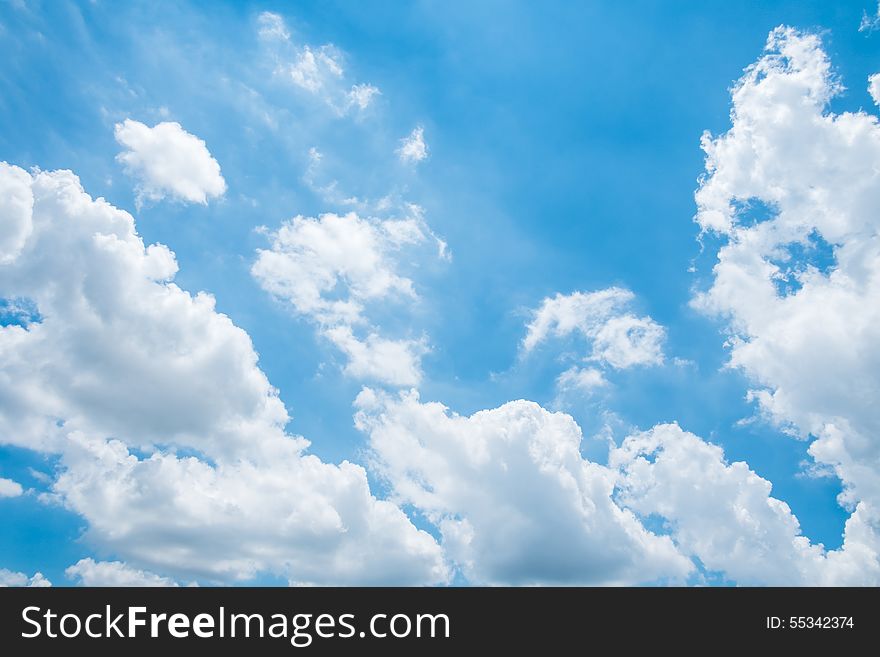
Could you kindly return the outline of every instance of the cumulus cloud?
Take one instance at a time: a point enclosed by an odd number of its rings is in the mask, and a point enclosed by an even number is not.
[[[0,477],[0,498],[9,498],[21,496],[23,493],[23,488],[19,483],[9,479]]]
[[[14,572],[0,567],[0,587],[48,587],[52,586],[51,582],[44,577],[40,572],[36,572],[32,577],[28,577],[25,573]]]
[[[720,136],[703,136],[707,172],[696,195],[699,225],[723,238],[710,287],[694,299],[695,307],[726,319],[731,351],[730,365],[747,373],[754,387],[750,395],[767,417],[804,439],[815,437],[808,450],[820,466],[833,469],[843,482],[842,504],[857,511],[851,519],[875,532],[880,525],[880,383],[880,249],[878,242],[880,194],[876,171],[880,170],[880,126],[875,116],[861,112],[829,113],[827,103],[841,89],[818,37],[780,26],[769,34],[766,54],[748,68],[733,90],[732,128]]]
[[[17,259],[0,268],[0,297],[30,299],[39,310],[39,320],[27,325],[0,326],[0,436],[4,442],[58,455],[60,469],[47,500],[61,503],[87,520],[84,540],[136,567],[179,580],[236,581],[267,571],[302,583],[433,583],[445,581],[446,569],[439,546],[427,533],[417,530],[397,506],[372,496],[363,468],[349,463],[328,464],[305,452],[309,441],[284,431],[290,416],[260,367],[249,336],[216,310],[210,294],[191,295],[172,282],[178,266],[172,252],[163,245],[144,245],[129,214],[84,193],[76,176],[67,171],[28,173],[13,169],[16,180],[27,175],[33,197],[33,231]]]
[[[343,54],[332,44],[317,46],[294,44],[283,17],[273,12],[262,12],[258,18],[258,35],[269,49],[275,61],[275,75],[303,91],[320,99],[339,116],[365,110],[381,92],[377,87],[367,83],[352,83],[345,74]]]
[[[138,203],[145,201],[158,201],[168,197],[178,201],[206,204],[208,199],[222,196],[226,190],[226,182],[222,176],[218,162],[212,157],[204,141],[184,130],[180,124],[175,122],[162,122],[152,127],[131,119],[115,125],[115,137],[118,143],[127,149],[116,157],[127,173],[137,180],[137,193]]]
[[[179,585],[172,580],[146,571],[135,569],[122,562],[97,562],[90,558],[84,558],[65,570],[65,574],[69,579],[74,580],[81,586],[94,587],[175,587]]]
[[[0,266],[12,262],[20,253],[32,231],[31,217],[33,201],[29,183],[29,177],[27,173],[4,162],[0,162],[0,229]]]
[[[618,506],[612,498],[616,475],[606,467],[581,458],[581,430],[569,415],[548,412],[533,402],[516,401],[463,418],[438,403],[422,403],[414,391],[394,396],[364,388],[356,401],[356,427],[367,433],[375,471],[387,481],[397,502],[414,506],[439,530],[448,556],[473,584],[629,584],[660,579],[683,580],[694,566],[676,550],[670,539],[649,533],[631,512]]]
[[[352,212],[345,215],[324,214],[317,218],[298,216],[286,222],[276,231],[269,233],[271,248],[260,250],[251,271],[261,286],[276,297],[289,303],[296,312],[314,319],[322,324],[361,323],[366,302],[393,297],[416,297],[412,281],[396,272],[394,254],[401,244],[394,224],[363,218]],[[421,241],[425,236],[415,222],[408,222],[415,231],[413,238]]]
[[[416,163],[422,161],[428,157],[428,151],[427,146],[424,140],[424,130],[422,126],[417,126],[408,136],[400,140],[400,146],[396,151],[401,162],[408,163]]]
[[[420,379],[420,359],[427,349],[424,340],[390,340],[369,329],[363,339],[355,335],[355,328],[367,325],[366,306],[383,301],[414,301],[417,297],[412,280],[398,273],[397,255],[402,248],[426,242],[429,233],[419,212],[408,218],[381,220],[361,217],[355,212],[342,215],[328,213],[316,218],[297,216],[269,234],[271,248],[259,250],[251,271],[261,287],[293,309],[298,314],[315,322],[322,333],[348,356],[347,372],[354,376],[382,381],[395,385],[413,385]]]
[[[540,307],[534,311],[522,344],[525,352],[531,351],[550,337],[561,338],[576,333],[587,339],[591,345],[590,360],[619,370],[639,365],[660,365],[664,359],[662,347],[666,331],[649,316],[636,316],[627,310],[635,295],[630,291],[617,286],[589,293],[577,292],[567,295],[559,294],[544,299]]]
[[[727,463],[720,447],[710,444],[671,423],[628,437],[610,455],[610,466],[620,471],[618,502],[645,517],[655,515],[665,518],[675,542],[682,552],[698,558],[709,571],[719,571],[740,585],[876,585],[880,580],[880,564],[876,558],[880,534],[868,519],[864,507],[858,510],[846,525],[844,545],[841,549],[826,553],[822,545],[812,544],[801,532],[798,521],[786,503],[771,496],[771,484],[751,470],[745,462]]]

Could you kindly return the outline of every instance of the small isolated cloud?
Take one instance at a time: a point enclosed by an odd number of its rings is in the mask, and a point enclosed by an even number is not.
[[[636,316],[627,310],[634,299],[634,294],[626,289],[614,287],[588,293],[581,292],[545,298],[539,308],[534,312],[522,345],[527,354],[550,337],[562,338],[574,333],[581,334],[591,345],[591,350],[586,359],[616,369],[624,369],[641,365],[659,365],[664,361],[663,348],[665,329],[648,316]]]
[[[0,587],[32,587],[36,588],[52,586],[51,582],[43,576],[40,572],[36,572],[33,576],[29,577],[24,573],[11,571],[6,569],[0,568]]]
[[[23,493],[23,487],[18,483],[12,480],[0,477],[0,498],[9,498],[21,496]]]
[[[319,46],[293,44],[290,32],[281,16],[271,12],[263,12],[258,18],[258,35],[268,48],[275,62],[275,74],[300,89],[320,99],[338,115],[342,116],[351,112],[365,110],[381,92],[378,88],[370,84],[350,81],[345,72],[343,53],[330,43]]]
[[[428,157],[428,151],[426,143],[424,140],[424,127],[418,126],[406,137],[400,140],[401,146],[396,150],[401,162],[408,163],[416,163],[422,161]]]
[[[258,16],[258,33],[260,38],[269,40],[274,39],[289,40],[290,34],[282,17],[276,13],[265,11]]]
[[[213,158],[204,141],[184,130],[180,124],[175,122],[162,122],[152,127],[131,119],[115,125],[115,136],[118,143],[127,149],[116,157],[124,167],[126,172],[137,181],[136,191],[139,204],[145,201],[158,201],[168,197],[181,202],[206,204],[208,199],[222,196],[226,190],[226,184],[217,161]]]
[[[97,562],[90,558],[85,558],[65,570],[65,575],[79,585],[89,587],[178,587],[177,583],[169,578],[163,577],[150,572],[137,569],[119,561],[107,562]]]
[[[608,382],[601,371],[592,367],[582,368],[574,366],[563,372],[556,380],[556,388],[560,393],[564,393],[572,391],[579,391],[583,393],[591,393],[597,389],[607,386]]]
[[[373,101],[376,96],[381,94],[380,90],[375,86],[364,83],[353,85],[347,93],[347,100],[346,107],[351,108],[356,108],[360,110],[366,109]]]
[[[287,73],[291,81],[298,86],[308,91],[316,93],[326,86],[328,79],[338,79],[342,77],[343,71],[334,47],[326,45],[314,50],[306,45],[293,63],[288,64]]]

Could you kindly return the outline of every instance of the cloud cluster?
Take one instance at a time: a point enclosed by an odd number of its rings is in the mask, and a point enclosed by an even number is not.
[[[438,403],[423,403],[414,391],[394,396],[365,388],[357,398],[356,426],[368,435],[375,470],[387,481],[397,502],[415,507],[439,530],[445,551],[470,582],[486,584],[633,584],[661,579],[681,581],[694,569],[690,561],[679,553],[670,539],[649,533],[631,512],[618,506],[613,499],[615,472],[580,456],[581,430],[570,416],[546,411],[534,402],[516,401],[463,418]]]
[[[580,454],[581,430],[568,414],[548,412],[533,402],[515,401],[465,417],[452,413],[440,403],[422,403],[415,391],[393,395],[365,388],[356,401],[356,426],[368,435],[372,469],[388,483],[395,501],[413,507],[437,528],[448,559],[474,584],[624,584],[701,581],[696,562],[709,574],[721,573],[726,580],[745,585],[877,585],[880,581],[880,534],[865,506],[861,504],[846,524],[843,547],[830,551],[804,537],[789,505],[771,495],[772,485],[743,462],[727,463],[722,449],[670,423],[632,434],[611,450],[607,467],[585,459]],[[643,523],[650,518],[662,520],[662,534],[650,532]]]
[[[382,220],[362,217],[351,211],[344,215],[328,213],[316,218],[297,216],[269,234],[271,248],[259,250],[251,271],[261,287],[293,309],[298,314],[315,322],[320,329],[349,359],[346,369],[351,375],[403,386],[417,384],[421,378],[420,359],[427,349],[424,339],[388,340],[370,329],[362,339],[355,335],[355,329],[367,325],[366,310],[368,305],[384,301],[414,301],[417,297],[412,280],[398,273],[397,256],[401,249],[425,242],[430,234],[419,213],[403,219]]]
[[[24,573],[11,571],[0,567],[0,587],[48,587],[52,586],[51,582],[44,577],[40,572],[36,572],[33,576],[29,577]]]
[[[172,580],[149,572],[133,568],[121,562],[97,562],[90,558],[84,558],[65,570],[65,574],[69,579],[74,580],[81,586],[94,587],[175,587],[179,585]]]
[[[847,522],[844,545],[841,549],[829,552],[802,535],[798,521],[786,503],[771,496],[771,483],[757,475],[745,462],[727,463],[722,449],[680,429],[677,424],[666,424],[628,437],[610,454],[610,466],[620,472],[617,501],[642,517],[659,516],[665,520],[677,547],[685,554],[697,558],[710,571],[720,571],[730,580],[742,585],[877,585],[880,581],[880,565],[876,557],[880,541],[880,534],[860,508]]]
[[[880,226],[880,190],[876,173],[880,168],[880,126],[876,117],[865,112],[832,114],[826,105],[841,88],[817,36],[781,27],[770,33],[766,54],[747,70],[733,91],[732,128],[718,137],[703,136],[707,173],[696,195],[699,226],[723,238],[710,287],[693,301],[698,308],[727,320],[732,367],[741,368],[753,382],[752,398],[768,418],[803,439],[815,437],[808,450],[819,465],[836,472],[845,486],[840,502],[856,511],[850,522],[866,523],[874,533],[880,525],[880,380],[880,244],[877,237]]]
[[[362,111],[369,107],[381,92],[377,87],[366,83],[352,83],[347,80],[342,53],[330,43],[316,47],[308,45],[298,46],[292,42],[290,33],[282,16],[272,12],[262,12],[258,18],[258,36],[271,51],[275,59],[275,75],[289,82],[299,89],[319,99],[339,116]]]
[[[39,311],[38,322],[0,326],[0,441],[59,455],[60,471],[48,497],[82,516],[87,522],[85,541],[133,565],[181,580],[236,581],[265,571],[302,583],[429,583],[446,581],[446,568],[439,546],[427,533],[417,530],[398,507],[372,496],[363,468],[347,462],[334,466],[305,453],[309,441],[286,433],[287,411],[260,368],[249,336],[216,310],[211,295],[191,295],[172,282],[177,268],[174,256],[164,245],[144,245],[129,214],[86,194],[71,171],[28,173],[14,167],[0,169],[2,184],[33,200],[32,232],[15,259],[0,267],[0,297],[30,299]]]
[[[81,560],[67,569],[67,577],[83,585],[175,586],[179,581],[237,582],[267,573],[298,584],[443,584],[457,571],[474,584],[629,584],[697,581],[716,572],[740,584],[880,585],[880,271],[880,122],[867,112],[831,114],[827,104],[841,88],[817,37],[781,27],[770,33],[766,51],[734,87],[730,131],[703,137],[707,171],[696,194],[698,224],[721,240],[710,285],[693,300],[698,309],[724,320],[732,365],[752,380],[750,395],[765,416],[809,444],[817,465],[838,475],[845,486],[839,501],[851,510],[840,549],[829,550],[805,537],[791,509],[747,462],[727,462],[723,450],[674,424],[659,425],[613,444],[605,466],[582,457],[582,431],[571,417],[520,399],[463,417],[411,390],[393,394],[365,387],[356,400],[355,424],[367,437],[369,468],[389,487],[390,501],[373,496],[363,466],[326,463],[308,453],[307,439],[287,433],[288,412],[262,370],[249,336],[216,310],[210,294],[191,294],[175,284],[176,257],[165,245],[144,245],[129,214],[86,194],[71,171],[29,172],[0,162],[0,298],[13,321],[0,324],[0,441],[57,456],[59,467],[43,502],[61,504],[85,519],[84,542],[121,561]],[[353,212],[291,219],[272,232],[250,271],[262,288],[316,326],[347,358],[346,374],[403,388],[419,384],[425,337],[386,338],[370,318],[375,305],[417,301],[414,282],[403,273],[401,254],[433,238],[416,208],[408,217],[381,220]],[[533,313],[521,346],[526,355],[550,340],[574,336],[585,343],[578,362],[556,379],[559,390],[601,388],[609,371],[663,364],[664,327],[633,311],[633,292],[616,287],[545,298]],[[138,181],[139,200],[173,199],[201,203],[226,191],[219,166],[201,141],[170,122],[151,127],[129,120],[117,126],[117,140],[129,150],[118,157]],[[332,46],[295,46],[281,16],[266,12],[259,16],[259,37],[277,54],[277,73],[340,114],[367,108],[378,90],[346,81],[341,54]],[[418,162],[428,156],[422,129],[417,127],[397,151],[402,162]],[[49,586],[44,576],[0,570],[0,585]],[[441,538],[417,529],[400,507],[412,508]],[[22,495],[22,485],[0,477],[0,498]],[[868,89],[880,105],[880,77],[871,76]]]
[[[221,174],[220,167],[208,150],[204,141],[184,130],[180,124],[175,122],[162,122],[152,127],[131,119],[115,125],[115,137],[118,143],[126,149],[116,157],[127,173],[137,180],[137,199],[139,204],[145,201],[158,201],[167,197],[181,202],[207,204],[208,199],[222,196],[226,190],[226,183]]]

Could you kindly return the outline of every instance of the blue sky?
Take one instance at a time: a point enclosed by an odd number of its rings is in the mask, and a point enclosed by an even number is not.
[[[72,169],[87,192],[133,214],[143,243],[168,245],[180,266],[174,280],[184,291],[213,293],[217,309],[250,335],[262,369],[292,416],[285,430],[311,440],[309,451],[328,463],[371,463],[376,447],[353,423],[353,403],[363,386],[384,387],[345,371],[346,359],[308,315],[271,296],[250,269],[284,219],[350,211],[343,199],[362,198],[360,216],[399,217],[405,202],[422,207],[424,241],[396,259],[399,273],[413,281],[418,299],[370,303],[368,321],[384,335],[425,341],[418,394],[465,416],[522,398],[570,415],[583,430],[582,456],[606,464],[609,434],[617,445],[632,432],[670,421],[725,450],[727,462],[744,461],[788,504],[808,539],[836,551],[852,509],[840,506],[841,476],[809,476],[813,431],[801,423],[795,439],[784,428],[798,419],[771,422],[746,395],[758,379],[771,390],[775,382],[752,369],[724,367],[729,359],[727,320],[693,306],[694,295],[711,287],[720,246],[730,236],[700,235],[694,193],[705,167],[700,134],[720,135],[731,127],[731,87],[762,54],[769,31],[782,24],[816,35],[846,89],[831,100],[831,112],[876,111],[866,80],[880,68],[880,36],[858,25],[877,8],[860,0],[851,2],[679,3],[372,2],[216,3],[2,2],[0,10],[0,160],[27,170]],[[205,570],[168,567],[84,531],[90,522],[61,500],[41,497],[66,465],[56,449],[29,449],[13,439],[0,447],[0,476],[21,483],[25,494],[0,499],[0,567],[69,584],[65,569],[84,558],[123,563],[180,581],[224,582]],[[632,290],[631,312],[665,328],[661,364],[601,368],[608,383],[596,390],[561,394],[556,379],[585,349],[581,335],[560,336],[525,354],[522,345],[529,323],[545,298],[616,287]],[[173,198],[138,200],[137,175],[123,167],[114,126],[127,118],[151,126],[167,120],[202,140],[222,171],[226,192],[202,205]],[[315,52],[325,43],[344,68],[341,87],[313,93],[286,80],[278,69],[308,46]],[[322,97],[360,83],[380,89],[366,108],[339,111]],[[441,538],[437,515],[465,516],[400,501],[418,527]],[[422,161],[402,161],[396,149],[420,125],[429,151]],[[374,496],[398,500],[393,472],[367,467]],[[503,576],[453,565],[452,582],[502,582]],[[281,582],[298,577],[279,568],[260,568],[234,581]],[[282,18],[288,38],[259,37],[265,11]],[[738,581],[708,568],[684,576],[684,581]],[[647,514],[644,526],[666,536],[672,530]],[[446,242],[451,258],[435,257],[434,236]],[[335,180],[338,193],[321,190]],[[376,210],[386,196],[392,207]],[[309,149],[322,154],[316,166]]]

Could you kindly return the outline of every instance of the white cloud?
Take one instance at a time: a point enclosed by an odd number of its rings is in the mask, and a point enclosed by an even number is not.
[[[397,502],[413,505],[440,531],[446,553],[472,583],[501,584],[629,584],[665,578],[681,581],[693,568],[689,560],[678,553],[668,538],[650,534],[630,512],[617,506],[612,498],[615,475],[610,469],[580,457],[581,431],[571,416],[549,412],[532,402],[516,401],[466,417],[451,413],[440,403],[421,403],[415,391],[394,396],[364,388],[356,401],[356,426],[368,434],[376,472],[388,482]]]
[[[364,83],[353,85],[347,93],[347,101],[344,107],[353,109],[364,110],[371,104],[376,96],[381,95],[381,92],[376,86]]]
[[[620,470],[618,502],[644,516],[655,514],[666,520],[676,544],[684,553],[698,558],[709,571],[720,571],[740,585],[875,585],[880,581],[880,564],[876,558],[880,532],[866,520],[864,508],[857,511],[847,524],[844,544],[841,549],[826,553],[822,545],[815,545],[802,535],[798,521],[787,504],[771,496],[771,484],[751,470],[745,462],[726,463],[722,449],[680,429],[676,424],[667,424],[628,437],[610,456],[611,467]]]
[[[880,170],[880,126],[874,116],[861,112],[828,113],[827,103],[840,89],[818,37],[779,27],[768,38],[767,54],[748,69],[733,91],[732,128],[716,138],[704,135],[707,174],[697,193],[697,219],[703,230],[716,232],[726,241],[719,251],[711,287],[695,299],[696,307],[729,320],[730,366],[742,369],[755,385],[751,395],[766,416],[803,438],[817,437],[808,450],[820,465],[833,468],[845,486],[840,502],[858,510],[851,521],[880,527],[880,408],[876,403],[880,389],[880,249],[878,242],[880,194],[876,171]],[[748,207],[764,210],[757,222]]]
[[[402,163],[413,163],[422,161],[428,157],[428,151],[427,146],[424,140],[424,130],[422,126],[417,126],[408,136],[400,140],[401,145],[396,151]]]
[[[0,266],[12,262],[20,253],[32,231],[31,217],[33,201],[29,183],[29,177],[27,173],[4,162],[0,162],[0,229]]]
[[[312,50],[309,46],[305,46],[294,62],[289,65],[286,71],[292,82],[298,86],[313,93],[320,92],[327,83],[327,78],[341,78],[343,74],[341,63],[336,60],[339,56],[332,46],[326,45],[316,50]]]
[[[414,301],[417,297],[412,280],[398,273],[397,256],[402,248],[425,242],[430,234],[419,211],[407,218],[382,220],[362,218],[351,212],[344,215],[326,213],[317,218],[297,217],[270,233],[271,249],[260,249],[251,272],[262,288],[291,307],[296,313],[317,323],[320,331],[349,357],[346,372],[353,376],[381,381],[394,385],[414,385],[421,379],[420,360],[426,351],[424,340],[391,340],[370,329],[363,339],[355,335],[355,328],[366,325],[367,306],[384,301]]]
[[[258,17],[258,24],[259,26],[258,33],[261,39],[276,39],[287,40],[291,37],[283,19],[279,14],[267,11],[263,11]]]
[[[9,479],[0,477],[0,498],[9,498],[21,496],[23,493],[23,488],[19,483]]]
[[[307,44],[299,46],[292,42],[290,33],[282,17],[272,12],[263,12],[258,18],[258,35],[269,48],[275,63],[275,74],[300,89],[320,99],[340,117],[353,111],[364,111],[381,92],[377,87],[366,83],[350,83],[345,72],[343,54],[332,44],[313,46]]]
[[[880,26],[880,7],[879,5],[874,15],[870,15],[864,10],[859,27],[859,32],[872,32]]]
[[[0,567],[0,587],[49,587],[53,584],[37,571],[31,578],[25,574],[20,572],[14,572]]]
[[[325,331],[325,335],[349,358],[344,372],[355,378],[379,381],[395,386],[417,386],[421,379],[420,359],[428,351],[424,340],[391,340],[383,338],[379,334],[371,333],[363,341],[356,338],[349,326],[336,326]]]
[[[97,562],[90,558],[84,558],[65,570],[65,575],[72,580],[76,580],[79,585],[90,587],[175,587],[179,585],[172,580],[146,571],[135,569],[122,562]]]
[[[564,393],[569,391],[576,390],[589,393],[594,391],[595,389],[607,386],[608,382],[601,371],[595,368],[581,368],[574,366],[565,371],[556,378],[556,386],[559,391]]]
[[[15,262],[0,268],[0,296],[33,300],[42,319],[27,326],[0,326],[0,434],[6,442],[59,455],[61,468],[48,501],[56,500],[87,520],[85,541],[135,567],[179,580],[234,581],[265,571],[306,583],[433,583],[445,581],[446,572],[440,548],[427,533],[417,530],[398,507],[372,497],[364,470],[347,462],[333,466],[305,453],[309,441],[286,433],[287,410],[257,364],[257,355],[248,335],[215,309],[212,296],[202,293],[192,296],[172,282],[177,268],[174,255],[163,245],[144,246],[130,215],[84,193],[76,176],[66,170],[30,175],[34,230]]]
[[[868,79],[869,83],[868,90],[876,105],[880,106],[880,73],[871,75]]]
[[[148,201],[158,201],[168,197],[185,202],[206,204],[208,199],[222,196],[226,190],[226,184],[221,174],[220,167],[208,150],[204,141],[185,131],[177,122],[162,122],[151,128],[137,121],[127,119],[115,126],[115,137],[118,143],[128,149],[117,156],[117,160],[124,165],[126,172],[137,180],[138,202]]]
[[[276,231],[269,233],[272,248],[258,250],[257,259],[252,268],[252,273],[263,288],[278,298],[289,303],[297,313],[310,317],[323,324],[362,323],[365,302],[393,297],[416,297],[412,281],[396,273],[394,254],[400,245],[395,230],[387,231],[385,222],[362,218],[353,212],[345,215],[329,213],[313,218],[298,216],[286,222]]]
[[[613,287],[591,293],[577,292],[568,295],[558,294],[544,299],[540,307],[534,313],[523,342],[524,352],[529,352],[551,337],[560,338],[578,332],[591,343],[591,352],[587,359],[618,369],[623,369],[640,365],[660,365],[664,359],[662,347],[665,336],[664,328],[647,316],[639,317],[626,310],[634,298],[632,291],[617,287]]]

